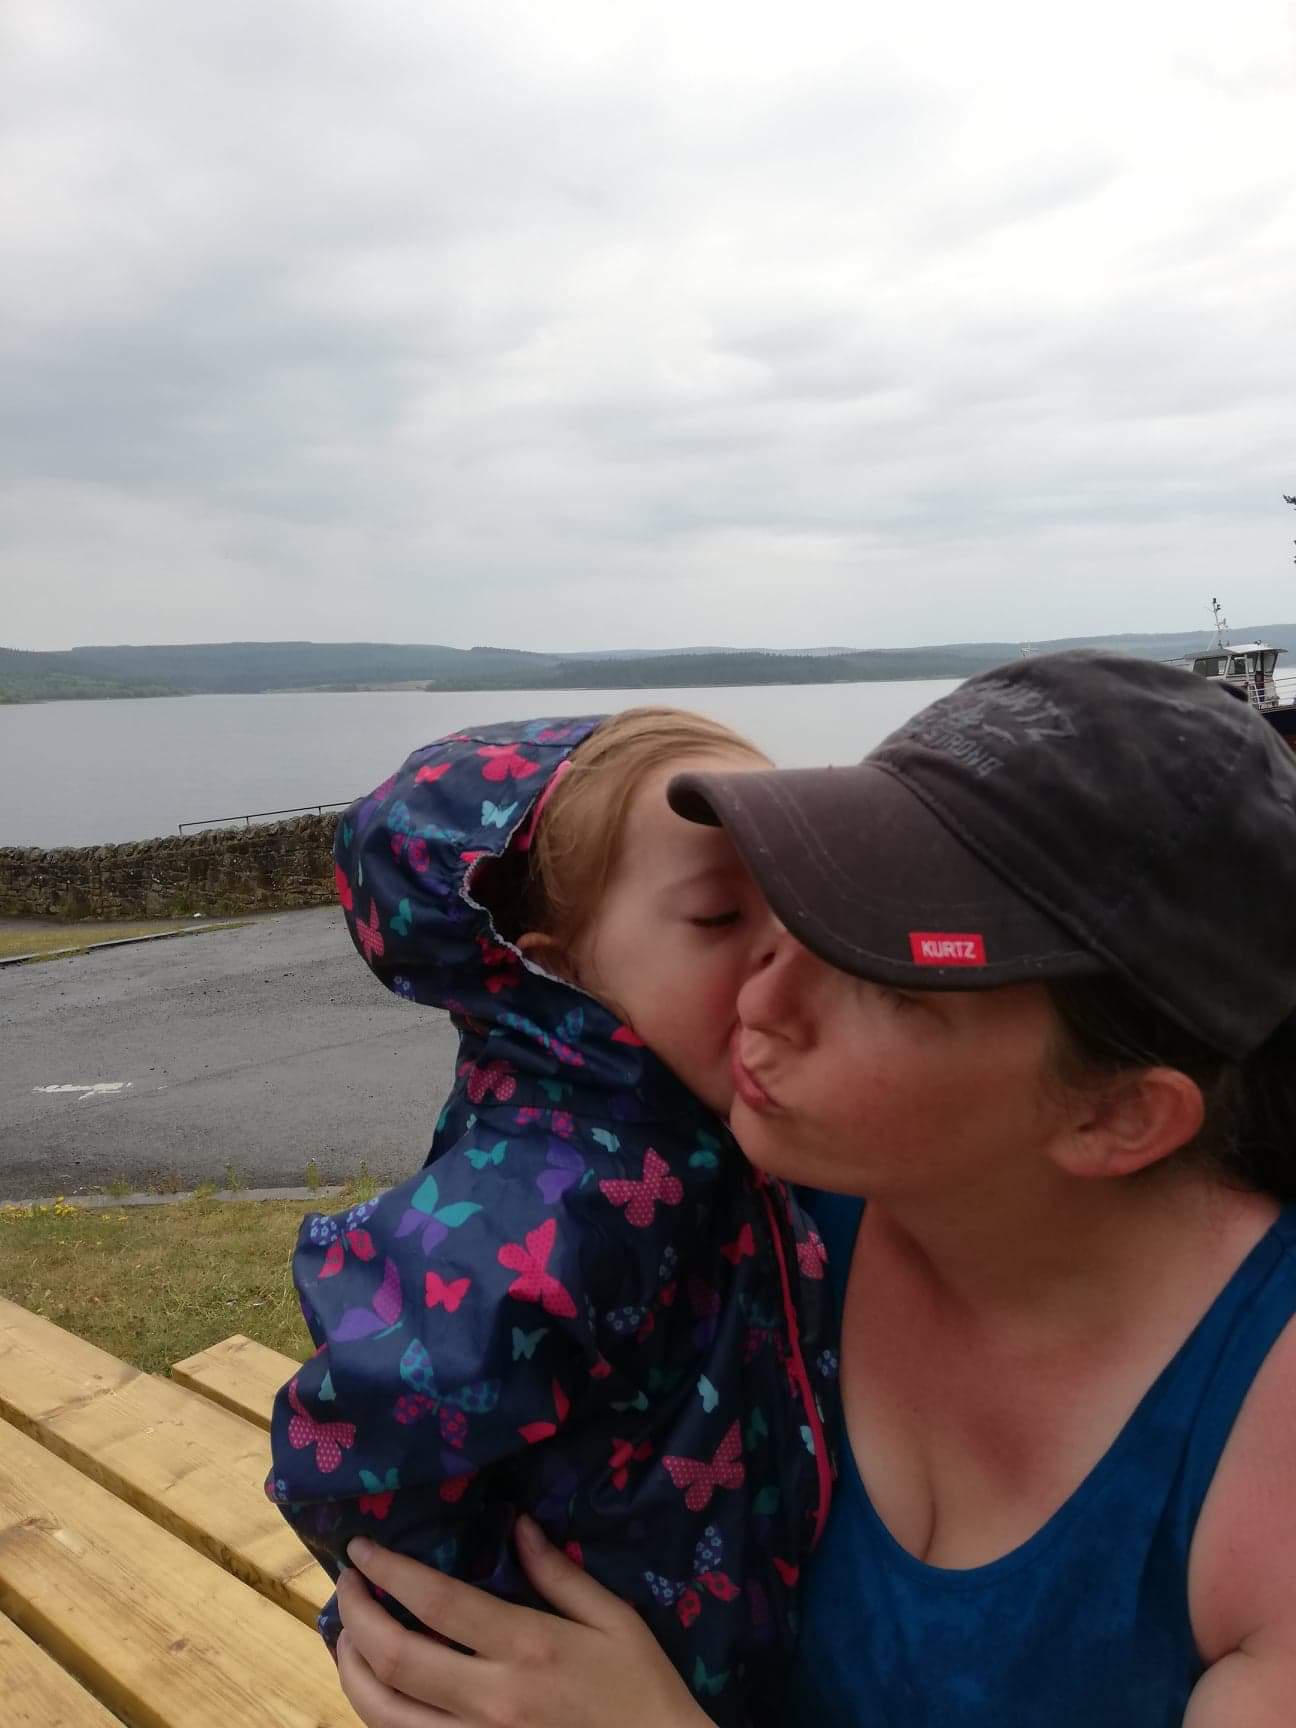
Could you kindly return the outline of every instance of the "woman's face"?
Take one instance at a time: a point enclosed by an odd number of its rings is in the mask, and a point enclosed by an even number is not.
[[[1055,1020],[1042,985],[1013,985],[982,992],[899,992],[828,967],[783,931],[769,962],[749,978],[738,997],[739,1024],[734,1043],[733,1132],[753,1164],[774,1174],[834,1191],[901,1202],[1005,1178],[1038,1161],[1042,1144],[1056,1125],[1056,1097],[1044,1083]]]

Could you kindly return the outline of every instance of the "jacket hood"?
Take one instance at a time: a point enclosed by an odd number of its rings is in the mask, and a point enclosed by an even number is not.
[[[599,1002],[525,958],[500,932],[486,903],[515,891],[525,875],[525,853],[543,804],[572,753],[605,716],[508,722],[457,732],[415,751],[395,774],[347,810],[338,825],[334,848],[336,887],[354,943],[369,967],[388,988],[409,1000],[447,1009],[464,1032],[490,1038],[488,1056],[543,1077],[578,1067],[581,1080],[634,1088],[642,1081],[645,1053],[639,1039]]]

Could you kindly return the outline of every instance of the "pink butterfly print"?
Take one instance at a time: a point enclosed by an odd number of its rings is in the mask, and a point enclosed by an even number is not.
[[[539,1172],[535,1179],[536,1185],[546,1204],[554,1205],[571,1186],[579,1181],[585,1170],[585,1164],[579,1153],[560,1142],[551,1140],[546,1155],[546,1168]]]
[[[298,1381],[294,1377],[288,1388],[289,1399],[295,1413],[289,1423],[289,1440],[294,1449],[300,1450],[315,1447],[315,1468],[322,1474],[331,1474],[339,1468],[344,1451],[354,1446],[356,1431],[355,1424],[347,1422],[321,1423],[306,1410],[298,1394]]]
[[[448,1283],[443,1281],[439,1274],[434,1271],[425,1275],[425,1305],[430,1309],[442,1306],[451,1314],[456,1312],[471,1286],[471,1281],[467,1276]]]
[[[652,1457],[652,1443],[645,1440],[636,1445],[632,1442],[613,1438],[609,1463],[612,1484],[619,1492],[627,1487],[629,1478],[629,1465],[633,1462],[645,1462]]]
[[[555,1436],[570,1411],[570,1400],[557,1380],[553,1380],[551,1388],[555,1411],[555,1420],[551,1422],[546,1420],[530,1423],[523,1426],[518,1431],[527,1444],[536,1444]]]
[[[575,1318],[577,1311],[573,1298],[560,1281],[546,1270],[556,1235],[556,1219],[551,1217],[538,1227],[526,1234],[525,1244],[504,1244],[499,1248],[497,1257],[500,1264],[521,1274],[508,1288],[508,1294],[525,1301],[539,1302],[546,1312],[557,1317]]]
[[[668,1164],[650,1147],[645,1153],[642,1178],[638,1180],[604,1180],[599,1183],[600,1190],[614,1206],[625,1207],[626,1219],[633,1227],[646,1228],[652,1224],[657,1203],[673,1206],[681,1203],[684,1191],[681,1181],[671,1174]]]
[[[827,1259],[826,1248],[820,1236],[812,1229],[805,1240],[796,1243],[796,1253],[799,1269],[808,1280],[822,1280]]]
[[[384,940],[381,934],[376,903],[371,901],[371,911],[368,923],[357,918],[354,926],[357,939],[361,946],[366,960],[371,966],[376,958],[381,958],[385,950]]]
[[[348,1342],[368,1337],[373,1338],[386,1335],[401,1323],[404,1307],[398,1268],[392,1259],[386,1258],[383,1279],[368,1308],[353,1308],[346,1310],[331,1335],[335,1341]]]
[[[675,1486],[684,1491],[685,1506],[691,1511],[698,1512],[705,1510],[717,1489],[738,1489],[745,1480],[740,1424],[736,1419],[723,1438],[710,1462],[675,1456],[663,1456],[662,1463]]]
[[[339,865],[335,864],[334,875],[337,897],[344,911],[353,911],[354,902],[350,884],[345,874]]]
[[[516,1092],[516,1080],[509,1067],[503,1060],[497,1059],[485,1065],[469,1064],[466,1070],[468,1097],[473,1104],[480,1104],[491,1093],[501,1103],[507,1102]]]
[[[611,1035],[612,1042],[638,1048],[646,1047],[645,1041],[628,1026],[622,1024]]]
[[[427,784],[434,783],[439,780],[449,771],[451,764],[447,762],[431,767],[425,765],[417,770],[415,777],[415,784]]]
[[[799,1566],[789,1562],[777,1556],[773,1556],[773,1564],[780,1578],[786,1587],[792,1588],[797,1584],[799,1577]]]
[[[345,1260],[345,1245],[350,1247],[357,1258],[365,1262],[374,1258],[376,1251],[370,1232],[360,1229],[347,1232],[345,1238],[337,1238],[330,1244],[318,1275],[320,1279],[332,1277],[342,1270]]]
[[[526,778],[538,771],[540,765],[523,757],[513,746],[483,746],[476,752],[479,757],[486,759],[486,765],[482,770],[482,778],[492,782],[503,782],[510,778],[517,780]]]
[[[486,937],[478,937],[477,943],[482,951],[482,963],[486,968],[486,987],[492,995],[499,995],[500,990],[515,990],[522,981],[522,972],[518,967],[517,954],[497,942],[487,942]]]
[[[754,1256],[754,1238],[751,1223],[744,1223],[737,1238],[731,1243],[721,1245],[720,1252],[735,1268],[743,1258]]]

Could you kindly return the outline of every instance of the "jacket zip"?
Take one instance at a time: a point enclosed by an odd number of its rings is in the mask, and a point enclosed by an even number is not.
[[[794,1379],[801,1396],[812,1436],[818,1481],[818,1498],[811,1548],[816,1547],[822,1536],[832,1496],[832,1476],[826,1440],[818,1408],[804,1360],[782,1233],[771,1196],[769,1179],[764,1172],[755,1171],[756,1180],[767,1212],[779,1271]]]

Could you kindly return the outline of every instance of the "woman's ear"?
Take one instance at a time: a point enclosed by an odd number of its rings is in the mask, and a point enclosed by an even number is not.
[[[1204,1113],[1203,1095],[1195,1082],[1180,1070],[1168,1067],[1152,1067],[1125,1072],[1076,1095],[1082,1103],[1071,1129],[1055,1141],[1054,1160],[1070,1174],[1083,1178],[1126,1177],[1158,1164],[1188,1144],[1201,1129]]]

